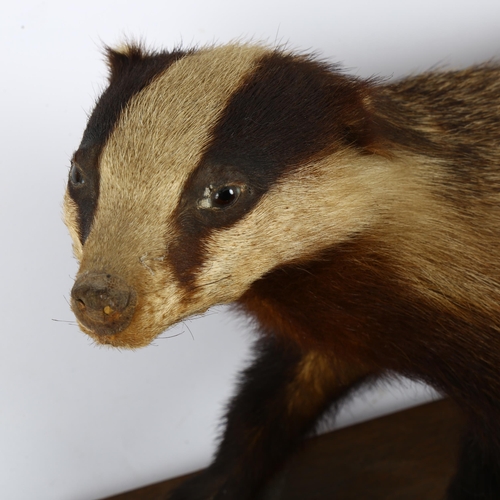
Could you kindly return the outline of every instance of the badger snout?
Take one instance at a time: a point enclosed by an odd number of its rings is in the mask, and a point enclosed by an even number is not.
[[[134,289],[129,286],[121,277],[103,273],[86,273],[77,279],[71,291],[71,307],[81,324],[95,334],[103,336],[119,333],[129,325],[134,313],[137,301],[137,295]]]

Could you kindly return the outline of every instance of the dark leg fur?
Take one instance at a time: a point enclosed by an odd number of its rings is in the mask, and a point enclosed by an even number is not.
[[[500,454],[497,443],[494,438],[496,432],[483,433],[477,432],[477,426],[471,427],[464,438],[457,472],[448,489],[447,500],[500,500]]]
[[[332,402],[340,400],[353,386],[358,385],[368,376],[362,369],[343,366],[336,360],[323,358],[319,353],[304,353],[291,348],[285,348],[274,339],[266,337],[257,344],[257,357],[252,366],[244,372],[238,393],[230,403],[227,414],[227,426],[214,461],[207,470],[184,484],[170,495],[169,500],[248,500],[257,498],[263,487],[282,465],[286,458],[313,427],[318,417]]]

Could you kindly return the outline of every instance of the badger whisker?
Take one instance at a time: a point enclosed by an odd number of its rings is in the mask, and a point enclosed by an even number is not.
[[[165,336],[161,335],[157,337],[157,339],[162,340],[164,340],[174,338],[182,335],[186,332],[183,331],[181,332],[179,332],[179,333],[167,336]]]
[[[67,323],[68,324],[72,326],[78,326],[78,323],[73,320],[64,320],[56,319],[52,318],[51,320],[55,322]]]
[[[208,287],[219,283],[232,278],[230,277],[232,276],[228,275],[212,281],[205,283],[201,283],[197,285],[192,287],[194,289],[198,289]]]

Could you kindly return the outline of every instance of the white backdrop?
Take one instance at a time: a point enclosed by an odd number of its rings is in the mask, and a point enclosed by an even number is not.
[[[137,3],[107,0],[61,1],[22,0],[3,4],[0,15],[1,76],[0,81],[0,315],[0,498],[12,500],[91,500],[206,466],[213,449],[217,422],[237,373],[247,356],[251,333],[224,311],[175,327],[148,348],[133,353],[96,347],[74,326],[67,301],[77,265],[71,257],[70,240],[61,221],[61,203],[70,157],[79,142],[89,110],[105,82],[106,71],[100,51],[103,43],[118,43],[125,35],[144,38],[153,47],[253,39],[284,43],[302,50],[313,49],[332,60],[340,61],[359,75],[400,75],[425,69],[437,63],[458,67],[500,56],[500,4],[499,0],[337,1],[252,0],[247,2],[216,0],[142,0]],[[364,394],[340,416],[341,425],[429,399],[433,394],[421,386],[383,386]]]

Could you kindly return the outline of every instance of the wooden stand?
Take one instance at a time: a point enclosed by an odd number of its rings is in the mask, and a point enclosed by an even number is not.
[[[462,421],[453,404],[448,399],[424,405],[383,417],[307,440],[302,448],[291,458],[282,474],[275,482],[279,492],[270,497],[283,500],[442,500],[448,482],[453,474],[460,437]],[[158,500],[189,476],[184,476],[111,497],[105,500]]]

